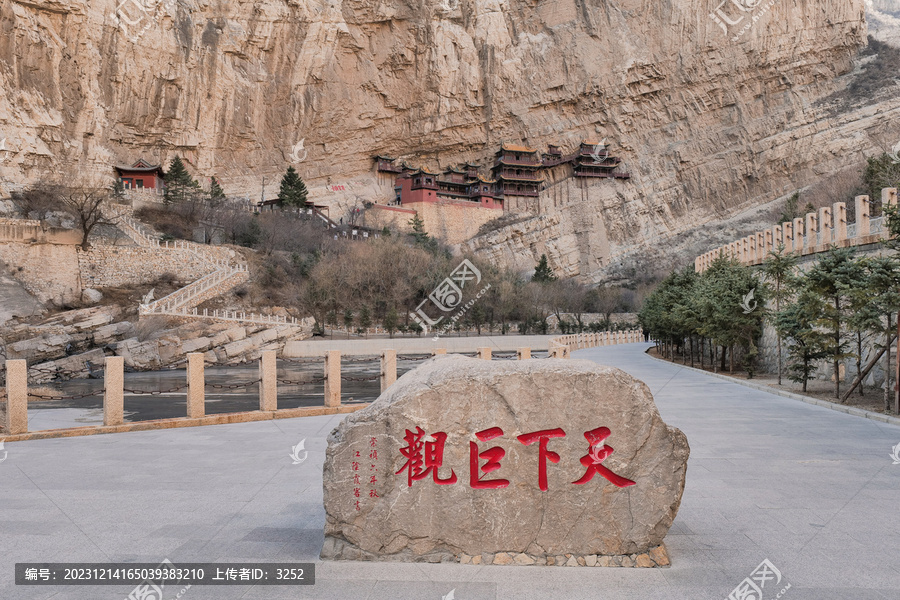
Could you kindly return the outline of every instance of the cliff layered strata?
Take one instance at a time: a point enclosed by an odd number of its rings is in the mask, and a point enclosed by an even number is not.
[[[317,200],[332,205],[332,217],[364,200],[385,201],[393,190],[374,175],[371,155],[388,154],[436,168],[467,161],[487,163],[502,140],[572,148],[584,138],[607,138],[633,178],[627,181],[554,180],[546,191],[539,222],[528,224],[537,243],[517,248],[512,230],[471,242],[474,249],[525,263],[544,249],[565,273],[597,281],[612,257],[808,183],[822,173],[845,166],[875,146],[867,132],[895,116],[899,105],[891,99],[834,115],[817,103],[839,89],[867,35],[863,0],[774,0],[743,13],[722,5],[734,27],[720,26],[710,15],[717,5],[701,0],[648,3],[635,0],[437,0],[385,2],[373,0],[269,0],[225,3],[187,0],[156,4],[142,12],[113,2],[0,0],[0,138],[7,138],[0,170],[6,190],[41,179],[68,164],[111,175],[111,165],[143,158],[160,163],[182,154],[200,177],[216,174],[229,193],[258,196],[265,176],[270,198],[287,163],[295,160]]]

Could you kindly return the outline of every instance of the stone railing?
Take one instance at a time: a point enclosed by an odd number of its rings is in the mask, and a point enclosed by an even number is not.
[[[140,305],[139,314],[174,314],[173,311],[191,308],[210,298],[220,294],[225,289],[229,289],[245,281],[250,277],[247,265],[232,265],[221,262],[219,268],[211,273],[155,301]],[[232,278],[236,279],[230,286],[222,286]],[[209,291],[216,291],[214,295],[208,295]]]
[[[185,307],[145,314],[164,314],[173,316],[250,324],[269,325],[276,325],[283,324],[304,326],[303,320],[298,320],[297,318],[277,315],[266,315],[242,311],[216,310],[210,311],[206,309],[200,311],[196,308]]]
[[[564,335],[549,340],[549,351],[551,357],[564,358],[569,358],[571,351],[595,347],[642,342],[644,339],[641,330],[634,329],[630,330],[594,333],[584,333]]]
[[[870,196],[862,195],[855,198],[855,222],[848,224],[846,204],[842,202],[835,203],[830,207],[822,207],[818,211],[746,237],[701,255],[695,259],[695,271],[704,272],[718,256],[734,257],[742,265],[760,265],[768,254],[783,245],[786,252],[804,255],[827,251],[831,247],[846,247],[864,245],[878,242],[888,237],[883,217],[870,218]],[[883,188],[881,195],[881,207],[897,206],[897,188]]]
[[[198,312],[194,307],[203,302],[220,295],[249,279],[249,267],[243,263],[232,264],[228,261],[211,257],[208,252],[199,252],[197,244],[179,240],[161,241],[130,214],[130,208],[122,205],[111,204],[104,208],[120,229],[139,246],[163,251],[170,250],[177,250],[189,252],[209,264],[213,271],[160,299],[139,306],[139,315],[164,315],[238,322],[245,322],[249,324],[289,324],[287,317],[273,317],[251,313],[249,319],[244,312],[228,311]],[[292,319],[292,323],[296,324],[296,319]]]
[[[28,373],[27,360],[6,360],[6,412],[0,441],[13,441],[119,432],[253,421],[272,419],[347,413],[361,409],[369,403],[341,404],[341,381],[378,381],[382,393],[397,381],[397,360],[418,361],[428,359],[429,355],[398,355],[396,349],[384,349],[380,356],[346,357],[346,362],[355,365],[362,363],[378,364],[380,368],[377,374],[360,376],[356,373],[342,374],[342,352],[334,350],[325,351],[323,357],[283,359],[286,363],[323,364],[323,375],[294,381],[279,378],[276,352],[272,350],[263,351],[259,360],[259,379],[230,385],[208,385],[214,388],[241,388],[258,385],[259,410],[211,415],[205,414],[205,397],[207,385],[204,374],[205,361],[203,352],[188,353],[185,383],[165,392],[170,394],[184,392],[187,398],[187,413],[185,417],[126,423],[124,419],[124,394],[152,394],[157,392],[128,390],[124,380],[124,357],[107,357],[103,368],[104,388],[94,393],[103,397],[103,425],[41,431],[28,433]],[[643,339],[638,330],[566,335],[551,340],[546,358],[568,359],[572,350],[608,345],[638,342]],[[324,383],[322,406],[284,409],[278,409],[278,383],[289,385]],[[530,347],[519,348],[514,352],[494,352],[488,347],[480,347],[476,352],[463,354],[483,360],[523,360],[535,358]],[[62,400],[85,396],[78,394],[74,396],[39,396],[45,400]],[[448,354],[446,349],[437,348],[430,351],[430,356]]]

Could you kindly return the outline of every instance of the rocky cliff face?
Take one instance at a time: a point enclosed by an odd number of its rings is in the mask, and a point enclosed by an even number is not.
[[[270,197],[287,163],[294,160],[318,200],[333,204],[332,217],[363,199],[383,199],[392,192],[373,175],[371,155],[388,154],[436,168],[468,160],[486,162],[502,140],[573,147],[584,138],[608,139],[633,176],[628,182],[559,180],[550,186],[543,216],[552,229],[533,223],[533,244],[522,244],[514,230],[502,230],[471,244],[504,260],[524,260],[548,250],[554,263],[569,274],[598,281],[609,258],[808,183],[822,173],[843,167],[874,146],[866,131],[897,115],[898,103],[884,102],[835,114],[817,103],[839,88],[866,36],[864,0],[735,0],[719,6],[706,0],[672,0],[650,3],[633,0],[364,0],[146,1],[0,0],[0,138],[7,138],[0,169],[7,188],[35,181],[67,164],[111,175],[110,164],[145,159],[164,162],[183,154],[199,176],[218,175],[228,192],[258,196],[265,176]],[[549,240],[555,226],[565,241]]]

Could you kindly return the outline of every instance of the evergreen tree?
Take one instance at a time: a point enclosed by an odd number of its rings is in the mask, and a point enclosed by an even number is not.
[[[557,278],[548,264],[548,260],[546,254],[542,254],[531,280],[532,282],[545,283],[549,283],[557,280]]]
[[[798,292],[794,301],[786,305],[775,316],[774,323],[779,336],[788,342],[788,378],[802,384],[803,393],[807,391],[807,384],[815,369],[814,362],[828,356],[824,348],[827,342],[825,334],[817,328],[816,323],[822,311],[822,300],[818,295],[809,290],[804,282],[799,284]]]
[[[781,310],[782,306],[789,297],[791,288],[795,283],[795,272],[798,259],[797,255],[784,252],[784,245],[780,243],[776,251],[771,251],[762,264],[762,270],[766,277],[768,290],[775,303],[775,312],[770,316],[774,319]],[[777,367],[778,385],[782,385],[783,361],[783,351],[781,334],[776,327],[777,339]]]
[[[299,175],[293,167],[289,166],[280,183],[280,189],[277,198],[281,205],[291,207],[303,207],[307,201],[308,191],[304,183]]]
[[[367,339],[368,329],[372,324],[372,318],[371,313],[369,307],[364,305],[361,310],[359,316],[359,324],[362,329]]]
[[[840,249],[833,247],[807,272],[806,279],[810,290],[822,299],[822,313],[815,323],[827,330],[828,336],[823,348],[832,362],[835,387],[835,398],[840,399],[840,362],[848,356],[847,344],[843,334],[843,329],[849,315],[851,291],[856,287],[863,284],[864,273],[859,262],[855,261],[852,249]]]
[[[428,235],[424,227],[424,222],[417,212],[408,222],[412,229],[412,233],[411,234],[414,239],[416,244],[426,250],[433,254],[437,254],[438,248],[437,240]]]
[[[884,390],[884,409],[889,412],[893,387],[891,383],[892,372],[890,368],[891,356],[891,347],[894,341],[897,327],[896,316],[900,309],[900,260],[896,255],[869,257],[866,262],[867,271],[865,284],[860,291],[868,297],[860,300],[867,301],[867,312],[871,311],[877,318],[868,319],[869,330],[884,341],[879,345],[885,351],[884,371],[885,375]],[[894,412],[900,412],[895,405]]]
[[[698,331],[723,347],[722,366],[724,367],[725,350],[730,348],[730,370],[733,370],[735,346],[740,345],[746,353],[753,353],[758,339],[762,331],[762,319],[766,298],[766,291],[752,271],[742,266],[734,259],[720,257],[699,277],[696,294],[698,317],[702,324]]]
[[[216,177],[212,176],[210,183],[209,200],[211,204],[215,206],[224,201],[226,197],[224,191]]]
[[[180,157],[176,155],[172,160],[169,168],[164,177],[165,185],[164,203],[168,204],[185,202],[200,192],[200,186],[198,182],[191,177]]]
[[[391,307],[387,312],[383,320],[383,327],[389,333],[389,337],[392,338],[398,327],[399,317],[395,308]]]
[[[348,338],[351,331],[352,326],[354,322],[354,314],[350,308],[345,308],[343,315],[343,320],[348,333]]]

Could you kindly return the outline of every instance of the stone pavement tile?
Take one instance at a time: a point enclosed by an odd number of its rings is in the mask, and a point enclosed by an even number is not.
[[[365,600],[382,597],[393,599],[399,597],[394,595],[384,596],[375,596],[373,591],[378,583],[376,579],[364,580],[329,580],[320,578],[317,571],[315,585],[279,586],[255,586],[249,589],[245,588],[244,595],[239,597],[243,600]],[[416,585],[406,582],[397,582],[399,585],[388,593],[394,593],[404,585],[411,589],[415,589]],[[216,595],[198,596],[198,600],[219,600]],[[184,600],[195,600],[193,596],[189,597],[186,594]],[[416,600],[426,600],[425,596],[419,596]],[[434,600],[441,600],[441,596],[437,595]],[[489,600],[495,600],[495,596],[491,596]],[[460,596],[458,600],[463,600],[464,596]]]
[[[427,584],[494,584],[497,598],[722,599],[766,557],[794,584],[784,599],[897,600],[900,577],[890,558],[900,555],[900,520],[893,518],[900,493],[900,466],[891,466],[890,449],[900,441],[900,428],[808,405],[651,360],[642,354],[643,344],[585,351],[601,363],[620,365],[651,386],[664,419],[687,433],[693,450],[682,507],[667,539],[673,563],[670,569],[537,568],[383,563],[317,563],[318,595],[304,596],[303,587],[193,587],[184,600],[247,598],[379,598],[382,589],[390,599]],[[249,555],[270,554],[273,560],[310,562],[320,550],[323,523],[321,472],[327,435],[344,417],[332,416],[176,430],[165,430],[8,444],[9,459],[0,465],[0,520],[39,523],[36,532],[12,526],[15,531],[2,535],[2,545],[15,551],[0,553],[0,599],[123,600],[129,588],[14,588],[9,580],[13,562],[115,560],[232,561]],[[304,438],[310,457],[301,465],[291,465],[290,448]]]
[[[782,597],[783,600],[897,600],[897,590],[885,590],[850,588],[803,587],[796,586],[792,583],[790,589],[786,591]],[[776,591],[774,591],[772,597],[784,587],[776,587]]]
[[[736,583],[729,586],[735,579],[735,573],[724,570],[714,559],[718,551],[702,550],[683,550],[678,553],[677,557],[672,558],[672,567],[658,570],[661,577],[667,585],[674,589],[701,587],[707,589],[731,591]],[[727,592],[723,597],[727,596]]]
[[[370,591],[369,598],[376,599],[409,600],[441,600],[452,591],[455,598],[478,600],[498,600],[503,596],[498,596],[498,587],[496,583],[478,582],[465,582],[449,581],[445,582],[429,581],[418,582],[379,580]]]

